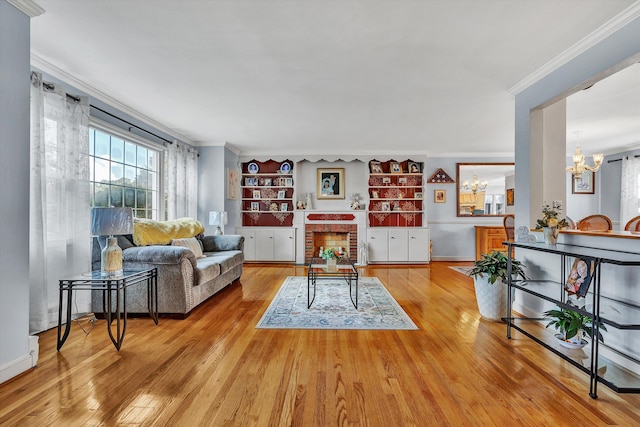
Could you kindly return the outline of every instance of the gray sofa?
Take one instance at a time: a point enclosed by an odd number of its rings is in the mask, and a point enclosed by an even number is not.
[[[160,314],[171,314],[186,317],[192,309],[228,285],[238,280],[242,274],[244,237],[239,235],[226,235],[204,236],[200,235],[195,237],[202,243],[203,251],[206,257],[197,259],[192,251],[184,247],[167,245],[135,246],[131,236],[118,236],[118,244],[123,250],[123,268],[149,268],[156,267],[158,271],[158,310]],[[141,313],[148,313],[147,304],[147,291],[145,285],[137,285],[127,288],[127,310],[128,314]],[[94,238],[92,253],[92,270],[100,270],[100,252],[105,243],[103,239]],[[93,291],[92,296],[92,310],[96,313],[103,313],[102,291]]]

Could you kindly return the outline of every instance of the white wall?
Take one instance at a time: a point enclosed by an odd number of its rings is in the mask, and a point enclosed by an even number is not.
[[[0,0],[0,149],[0,201],[0,235],[6,244],[0,246],[0,383],[32,367],[37,361],[37,347],[33,357],[29,353],[29,204],[29,106],[30,52],[29,39],[30,23],[28,17],[3,0]]]

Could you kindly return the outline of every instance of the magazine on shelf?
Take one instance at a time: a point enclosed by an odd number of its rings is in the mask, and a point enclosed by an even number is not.
[[[573,263],[565,284],[565,289],[569,295],[576,295],[579,297],[583,297],[587,294],[594,271],[594,261],[576,258]]]

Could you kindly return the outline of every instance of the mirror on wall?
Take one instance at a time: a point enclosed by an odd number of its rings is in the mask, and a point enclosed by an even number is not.
[[[456,193],[457,207],[457,216],[499,216],[513,212],[514,204],[514,163],[457,163],[457,189]]]

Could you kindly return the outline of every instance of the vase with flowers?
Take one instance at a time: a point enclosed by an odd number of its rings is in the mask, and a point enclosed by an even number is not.
[[[554,202],[550,205],[546,202],[544,202],[542,211],[543,217],[537,220],[537,228],[542,228],[545,236],[545,240],[548,244],[555,245],[559,234],[559,229],[566,228],[568,224],[565,218],[559,218],[560,213],[562,212],[562,208],[560,202]]]
[[[344,254],[341,247],[331,248],[325,248],[320,247],[320,257],[326,260],[327,266],[329,268],[336,268],[337,262],[340,259],[344,256]]]

